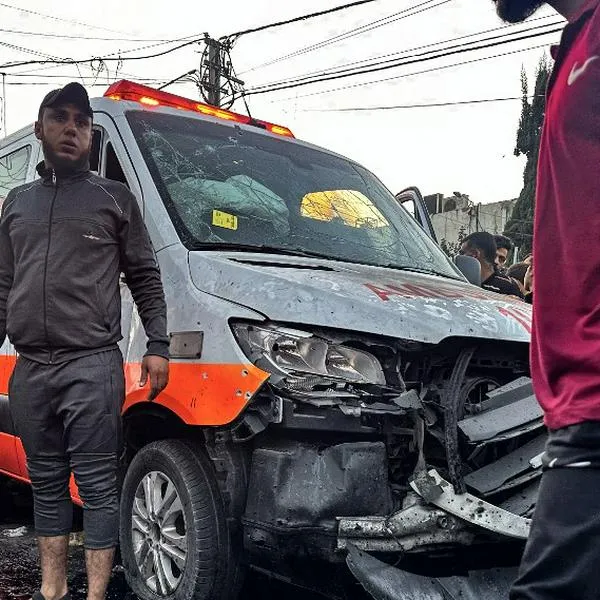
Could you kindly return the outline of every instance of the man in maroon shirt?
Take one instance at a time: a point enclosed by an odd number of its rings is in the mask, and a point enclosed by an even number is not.
[[[531,351],[531,369],[536,395],[544,410],[549,436],[543,463],[544,468],[537,506],[519,577],[511,593],[511,600],[588,600],[600,598],[600,204],[600,0],[546,0],[549,4],[568,20],[559,46],[553,49],[555,64],[548,86],[546,113],[540,148],[534,233],[535,292],[533,299],[533,329]],[[541,0],[494,0],[500,17],[509,22],[522,22],[545,2]]]

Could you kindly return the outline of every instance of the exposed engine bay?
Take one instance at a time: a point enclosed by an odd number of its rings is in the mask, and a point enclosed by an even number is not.
[[[407,341],[376,339],[327,331],[300,333],[293,329],[241,326],[236,333],[241,346],[254,363],[274,374],[246,416],[232,430],[233,437],[254,444],[244,524],[245,545],[253,555],[282,559],[301,556],[335,562],[343,560],[349,547],[379,553],[446,553],[455,548],[526,538],[537,492],[545,435],[541,412],[528,379],[527,344],[453,338],[436,345]]]

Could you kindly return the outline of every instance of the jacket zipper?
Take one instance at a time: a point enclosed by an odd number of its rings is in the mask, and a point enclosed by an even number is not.
[[[47,347],[50,347],[49,339],[47,317],[47,292],[46,288],[47,284],[47,273],[52,234],[52,222],[54,206],[58,191],[58,185],[55,171],[52,169],[52,184],[54,188],[54,192],[50,207],[49,218],[48,240],[44,266],[43,283],[43,301],[44,323],[44,328]],[[53,352],[49,351],[49,363],[52,364],[53,360],[52,353]]]

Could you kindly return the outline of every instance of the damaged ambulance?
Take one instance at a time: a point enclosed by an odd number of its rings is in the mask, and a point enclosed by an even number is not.
[[[469,552],[488,557],[487,580],[461,578],[488,586],[481,597],[492,598],[490,568],[502,565],[502,556],[527,537],[539,476],[544,434],[540,411],[530,386],[528,360],[531,321],[530,306],[473,286],[437,246],[418,190],[410,189],[396,197],[366,168],[344,157],[295,139],[287,128],[122,80],[94,101],[93,170],[130,188],[138,199],[160,263],[167,299],[172,361],[171,384],[152,404],[136,384],[146,340],[127,288],[122,285],[122,351],[126,362],[127,394],[123,410],[125,441],[121,506],[121,557],[129,584],[141,599],[220,600],[236,598],[245,570],[250,567],[302,585],[322,585],[315,573],[349,567],[375,597],[400,598],[425,580],[409,573],[412,564],[448,588],[439,564],[457,563]],[[14,347],[3,344],[0,377],[0,472],[27,482],[26,460],[8,411],[8,379],[15,360]],[[0,193],[33,179],[40,150],[30,126],[0,142]]]

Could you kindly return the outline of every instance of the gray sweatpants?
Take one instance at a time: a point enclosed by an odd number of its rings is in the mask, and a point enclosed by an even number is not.
[[[125,393],[122,356],[119,349],[101,352],[55,365],[40,364],[19,356],[9,386],[10,408],[17,432],[25,448],[29,476],[33,487],[35,527],[38,536],[59,536],[69,534],[72,524],[72,505],[69,492],[70,473],[73,472],[84,507],[85,548],[100,549],[115,547],[118,541],[119,507],[117,477],[118,461],[122,448],[121,410]]]

